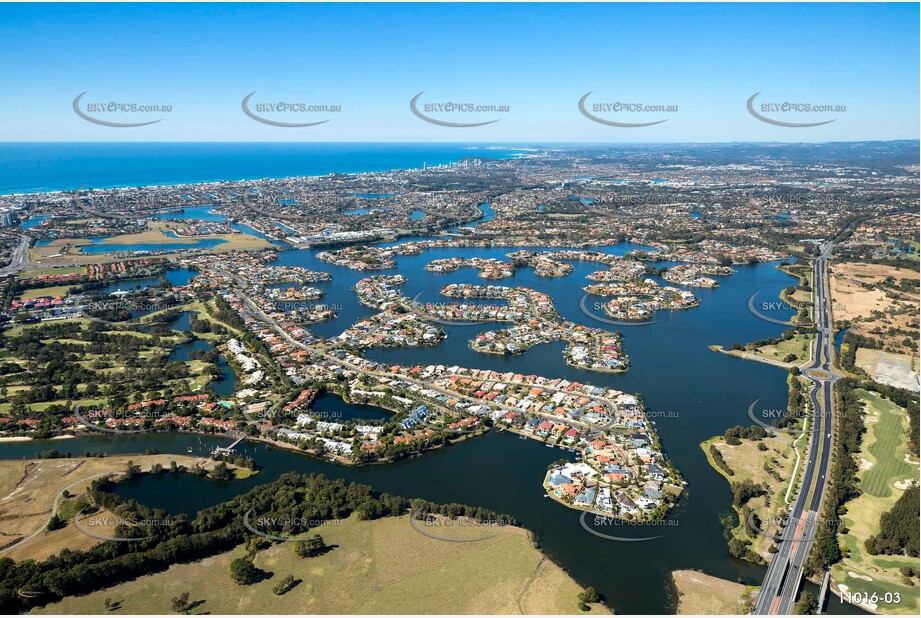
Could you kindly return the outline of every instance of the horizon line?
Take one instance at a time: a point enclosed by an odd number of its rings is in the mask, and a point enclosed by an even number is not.
[[[916,142],[921,143],[921,137],[899,138],[858,139],[850,140],[843,139],[818,141],[800,140],[791,141],[777,140],[692,141],[518,141],[506,140],[469,142],[463,141],[394,141],[372,140],[317,140],[313,141],[279,140],[266,141],[258,140],[125,140],[112,141],[108,140],[0,140],[0,145],[13,144],[172,144],[312,144],[320,145],[331,144],[363,144],[400,145],[423,144],[429,145],[456,144],[479,146],[527,145],[532,146],[560,145],[703,145],[764,144],[816,144]]]

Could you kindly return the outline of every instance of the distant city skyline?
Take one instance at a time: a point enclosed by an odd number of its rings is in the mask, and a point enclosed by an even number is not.
[[[0,99],[0,141],[414,142],[537,143],[814,142],[919,139],[919,63],[918,4],[886,4],[200,4],[0,5],[0,69],[5,77]],[[146,104],[160,107],[152,111],[130,110]],[[821,111],[802,111],[806,105],[827,106]],[[487,111],[457,111],[469,104]],[[295,109],[277,112],[277,102]]]

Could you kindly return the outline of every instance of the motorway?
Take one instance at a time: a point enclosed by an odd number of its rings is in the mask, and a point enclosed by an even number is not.
[[[831,529],[819,521],[821,503],[824,495],[833,447],[833,384],[838,377],[832,363],[833,346],[827,263],[835,242],[827,242],[814,262],[815,309],[816,313],[816,347],[812,364],[803,373],[814,383],[810,392],[811,407],[813,414],[808,458],[798,496],[782,533],[778,548],[771,561],[757,599],[754,615],[791,614],[803,576],[804,568],[816,536],[830,533]]]
[[[4,276],[17,273],[27,268],[28,264],[28,250],[30,238],[23,234],[20,237],[20,243],[14,251],[12,255],[10,263],[6,266],[0,269],[0,276]]]

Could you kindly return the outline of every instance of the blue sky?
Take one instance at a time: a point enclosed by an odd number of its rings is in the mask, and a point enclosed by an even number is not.
[[[0,5],[0,141],[603,141],[622,142],[727,141],[815,141],[919,138],[919,8],[917,4],[409,4],[183,4],[11,5]],[[71,108],[75,96],[88,92],[80,104],[109,102],[172,105],[170,113],[90,114],[98,118],[128,122],[164,118],[158,124],[132,128],[104,127],[79,118]],[[313,127],[283,128],[258,123],[241,112],[241,99],[255,90],[252,103],[281,101],[342,106],[337,113],[264,113],[260,116],[290,122],[333,120]],[[409,100],[423,90],[419,105],[446,101],[509,106],[508,113],[429,113],[429,117],[461,123],[501,119],[491,125],[469,128],[446,127],[424,122],[410,112]],[[746,100],[760,90],[757,104],[791,102],[847,106],[845,112],[802,114],[766,111],[764,115],[787,122],[836,120],[820,127],[782,128],[755,119],[746,111]],[[677,112],[635,114],[600,111],[595,116],[628,123],[669,119],[659,125],[637,128],[610,127],[587,119],[578,111],[579,98],[592,91],[588,104],[619,102],[677,106]]]

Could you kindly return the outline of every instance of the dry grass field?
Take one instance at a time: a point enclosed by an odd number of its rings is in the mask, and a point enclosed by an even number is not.
[[[304,559],[295,556],[289,543],[277,544],[256,554],[255,565],[271,574],[271,578],[249,586],[237,585],[230,577],[230,561],[245,554],[244,547],[192,564],[173,565],[169,570],[84,596],[69,598],[33,613],[90,614],[105,613],[104,602],[106,597],[119,604],[113,614],[172,614],[171,599],[187,591],[192,602],[199,602],[194,613],[238,614],[575,614],[580,586],[532,546],[525,529],[506,527],[491,528],[486,539],[473,542],[451,542],[425,536],[411,526],[409,515],[362,522],[353,516],[337,526],[326,526],[318,530],[332,550],[321,556]],[[299,582],[293,589],[279,597],[271,589],[289,574]],[[484,537],[481,529],[464,527],[439,530],[439,534]],[[590,613],[608,613],[604,606],[594,605]]]
[[[206,468],[214,467],[214,461],[179,455],[144,455],[124,456],[120,455],[103,458],[72,458],[25,460],[0,460],[0,556],[20,560],[28,558],[41,559],[55,554],[65,547],[76,550],[89,548],[99,541],[79,532],[69,520],[73,515],[67,507],[90,486],[91,481],[109,472],[122,473],[126,468],[129,460],[146,471],[157,463],[168,469],[171,460],[191,468],[198,461]],[[45,528],[57,500],[60,515],[68,520],[64,527],[50,532]],[[73,498],[58,497],[65,488]],[[66,440],[62,440],[59,449],[66,450]]]
[[[680,570],[672,573],[679,597],[677,614],[682,615],[738,615],[747,613],[743,600],[750,592],[746,586],[690,570]]]
[[[851,320],[854,333],[883,339],[886,343],[886,350],[917,355],[917,345],[919,326],[919,310],[921,303],[917,287],[912,291],[899,290],[885,284],[888,277],[896,285],[903,279],[918,282],[920,273],[916,270],[875,264],[846,262],[832,264],[830,278],[833,306],[833,316],[835,320]],[[910,332],[913,342],[910,347],[904,345],[905,335],[887,336],[888,331],[892,328]]]

